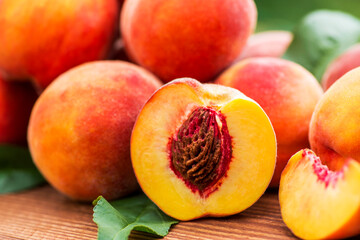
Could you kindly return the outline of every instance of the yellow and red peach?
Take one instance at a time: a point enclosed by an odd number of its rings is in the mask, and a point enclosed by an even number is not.
[[[276,134],[278,147],[276,168],[270,187],[278,187],[281,173],[290,157],[299,150],[303,148],[309,147],[308,135],[310,119],[316,104],[322,95],[322,91],[321,87],[315,78],[306,70],[298,64],[285,60],[277,58],[262,58],[251,58],[243,60],[234,65],[227,70],[216,79],[215,83],[220,84],[238,89],[247,96],[253,99],[260,104],[270,118]]]
[[[171,82],[159,89],[145,104],[138,117],[133,130],[131,140],[131,158],[136,177],[144,193],[168,215],[181,220],[188,220],[208,216],[225,216],[241,212],[253,204],[265,191],[272,177],[274,171],[276,155],[276,141],[274,132],[268,117],[258,104],[234,89],[213,84],[201,84],[196,80],[188,78],[182,78]]]
[[[32,108],[38,96],[33,88],[30,84],[26,83],[10,82],[5,79],[5,75],[0,71],[0,144],[26,144],[26,136],[28,124],[29,119]]]
[[[132,60],[148,69],[161,78],[165,82],[181,77],[190,77],[195,78],[202,82],[209,81],[232,62],[240,53],[248,38],[255,28],[257,13],[253,0],[202,0],[198,1],[188,0],[133,0],[124,2],[120,22],[126,50]]]
[[[266,31],[257,33],[252,35],[248,40],[245,46],[240,55],[236,61],[238,61],[246,58],[255,57],[280,57],[284,54],[291,42],[293,38],[292,33],[287,31],[279,31],[281,30],[275,31]]]
[[[101,59],[105,57],[110,46],[118,18],[118,5],[117,0],[35,0],[31,1],[23,0],[1,0],[0,5],[0,68],[4,69],[11,79],[20,79],[31,78],[38,88],[43,89],[60,74],[73,67],[84,62]]]
[[[342,54],[331,63],[329,65],[327,68],[326,72],[325,72],[321,81],[324,90],[327,90],[335,81],[341,77],[346,73],[351,70],[355,68],[360,67],[360,44],[357,44],[352,47]]]
[[[131,131],[137,116],[142,106],[154,91],[161,85],[159,80],[142,68],[129,63],[118,61],[101,61],[81,65],[63,74],[52,83],[41,95],[35,105],[31,115],[28,132],[28,142],[34,162],[49,183],[61,192],[73,199],[86,201],[90,201],[101,195],[109,199],[113,199],[127,195],[138,189],[138,185],[131,165],[130,154],[130,141]]]
[[[353,159],[349,158],[338,171],[330,171],[327,166],[322,164],[320,158],[315,155],[311,150],[305,149],[295,154],[290,160],[282,173],[279,190],[279,198],[282,218],[285,223],[294,234],[303,239],[340,239],[360,234],[360,163]],[[340,133],[334,133],[335,138]]]
[[[336,170],[340,169],[348,158],[352,158],[360,162],[360,141],[357,140],[360,135],[360,75],[360,67],[349,72],[335,82],[325,93],[323,97],[317,106],[312,117],[309,134],[310,145],[312,150],[320,157],[322,162],[328,166],[332,170]]]

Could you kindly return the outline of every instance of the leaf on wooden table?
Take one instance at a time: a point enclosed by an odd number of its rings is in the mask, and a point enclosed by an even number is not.
[[[32,160],[29,152],[27,148],[23,147],[8,145],[0,145],[0,194],[15,192],[31,188],[45,182],[44,178],[42,176],[37,169]]]
[[[284,56],[284,58],[298,63],[313,73],[319,82],[329,63],[348,48],[356,43],[360,40],[360,20],[346,13],[336,11],[320,10],[311,13],[303,18],[303,19],[296,27],[294,31],[294,38],[292,42]]]
[[[119,200],[109,203],[106,199],[100,196],[99,198],[94,201],[94,209],[93,220],[98,226],[98,240],[105,240],[110,239],[119,240],[127,239],[132,230],[140,231],[162,236],[166,236],[172,224],[178,223],[178,221],[166,215],[149,199],[143,194]]]

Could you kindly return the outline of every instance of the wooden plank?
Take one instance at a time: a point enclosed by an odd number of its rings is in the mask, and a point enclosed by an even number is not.
[[[92,208],[91,204],[78,203],[70,200],[57,192],[51,187],[46,185],[32,190],[14,194],[0,195],[0,239],[10,240],[19,239],[90,239],[96,239],[97,231],[96,224],[92,222]],[[209,218],[180,223],[172,227],[169,234],[164,239],[172,240],[213,239],[292,239],[296,238],[292,234],[286,227],[281,219],[280,211],[277,196],[277,192],[267,192],[257,203],[247,210],[240,214],[224,218]],[[131,239],[156,239],[152,235],[135,232],[131,234]]]

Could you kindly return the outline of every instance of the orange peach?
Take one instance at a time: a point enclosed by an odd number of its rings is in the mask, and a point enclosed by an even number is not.
[[[278,30],[278,31],[272,30],[274,31],[266,31],[257,33],[252,35],[248,40],[243,50],[240,55],[236,61],[238,61],[246,58],[255,57],[280,57],[284,54],[291,42],[293,38],[292,32]]]
[[[360,141],[356,141],[360,135],[360,66],[346,74],[335,82],[325,93],[315,110],[311,121],[309,135],[311,149],[320,157],[322,162],[326,164],[331,170],[337,170],[341,168],[346,161],[350,158],[360,161]]]
[[[324,89],[325,90],[327,90],[335,81],[341,77],[346,73],[351,70],[357,67],[360,67],[360,44],[356,44],[341,55],[331,63],[329,65],[327,68],[326,72],[324,74],[321,82]]]
[[[110,46],[118,17],[118,5],[117,0],[34,0],[30,1],[24,0],[1,0],[0,5],[0,65],[12,79],[20,79],[31,78],[38,88],[43,89],[60,74],[73,67],[84,62],[101,59],[105,57]]]
[[[306,69],[295,63],[285,60],[277,58],[267,58],[250,58],[241,61],[231,67],[218,77],[215,83],[236,88],[249,97],[253,99],[260,104],[270,118],[276,133],[278,147],[277,158],[277,163],[274,176],[270,186],[278,187],[281,173],[289,158],[300,149],[305,148],[309,146],[308,137],[309,123],[316,104],[322,95],[322,91],[321,87],[317,81]]]
[[[131,131],[138,113],[145,102],[160,85],[160,81],[151,74],[139,67],[129,63],[118,61],[101,61],[81,65],[63,74],[52,83],[41,95],[35,105],[31,115],[28,132],[28,142],[34,162],[49,183],[61,192],[73,199],[85,201],[90,201],[101,195],[108,199],[115,199],[131,193],[139,188],[131,165],[130,154],[130,141]]]
[[[141,111],[136,121],[131,138],[131,157],[134,170],[138,181],[144,193],[168,215],[181,220],[188,220],[208,216],[225,216],[238,213],[251,206],[265,191],[272,177],[274,171],[276,155],[276,141],[274,132],[268,117],[258,104],[234,89],[214,84],[201,84],[196,80],[188,78],[183,78],[171,82],[161,88],[150,98]]]
[[[38,96],[35,91],[30,84],[26,83],[10,82],[5,79],[5,75],[0,71],[0,144],[26,144],[26,136],[28,124],[29,119],[32,108]]]
[[[352,159],[348,159],[339,171],[330,171],[327,166],[322,164],[319,158],[311,151],[306,149],[298,152],[290,159],[282,174],[279,189],[279,198],[282,217],[285,223],[294,234],[300,238],[305,239],[340,239],[360,234],[360,163]]]
[[[122,36],[124,38],[125,48],[132,60],[150,70],[166,82],[179,77],[193,77],[202,82],[209,81],[232,62],[240,53],[256,24],[257,11],[253,0],[202,0],[198,1],[188,0],[133,0],[124,2],[120,20]]]

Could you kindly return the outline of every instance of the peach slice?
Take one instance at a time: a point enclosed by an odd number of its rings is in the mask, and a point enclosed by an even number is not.
[[[348,159],[341,169],[337,171],[330,171],[327,166],[322,164],[319,158],[311,150],[305,149],[298,152],[290,159],[286,167],[282,173],[279,191],[279,198],[282,216],[285,223],[296,236],[306,239],[326,239],[343,238],[356,235],[360,233],[360,164],[356,161],[352,159]]]
[[[168,215],[181,220],[189,220],[206,216],[225,216],[241,212],[253,204],[264,192],[271,180],[274,170],[276,159],[276,141],[274,131],[269,119],[263,110],[256,102],[234,89],[223,86],[211,84],[202,84],[193,79],[183,78],[171,82],[159,89],[148,101],[144,106],[138,117],[133,130],[131,140],[131,158],[136,177],[144,193]]]

